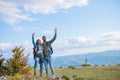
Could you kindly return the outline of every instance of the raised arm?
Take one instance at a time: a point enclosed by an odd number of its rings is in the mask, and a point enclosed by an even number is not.
[[[51,44],[56,40],[57,34],[57,28],[54,29],[55,34],[54,32],[54,36],[49,42],[48,40],[49,44]]]
[[[35,48],[36,44],[34,40],[34,37],[35,33],[33,33],[32,36],[32,42]]]

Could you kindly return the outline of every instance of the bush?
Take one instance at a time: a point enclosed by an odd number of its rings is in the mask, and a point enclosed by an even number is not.
[[[94,65],[97,66],[99,65]]]
[[[106,66],[104,64],[101,66]]]
[[[8,59],[6,63],[7,69],[8,67],[7,74],[10,75],[15,75],[16,73],[21,74],[30,74],[30,68],[28,64],[28,59],[29,55],[27,55],[25,56],[23,52],[24,52],[25,49],[21,47],[14,47],[16,48],[12,49],[13,54],[12,58]]]
[[[68,76],[64,75],[62,76],[62,80],[70,80],[70,78]]]
[[[5,59],[1,57],[4,55],[0,53],[0,76],[6,75],[6,71],[7,69],[5,65],[4,64]]]
[[[58,67],[61,69],[62,69],[62,66]]]
[[[75,69],[77,67],[73,66],[68,66],[68,69]]]
[[[14,79],[17,80],[21,80],[22,79],[22,75],[19,75],[19,73],[17,73],[14,75]]]
[[[117,64],[117,66],[120,66],[120,64]]]
[[[82,64],[82,67],[88,66],[92,66],[89,64]]]

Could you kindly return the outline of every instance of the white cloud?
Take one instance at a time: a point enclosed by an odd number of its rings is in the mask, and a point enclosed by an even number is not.
[[[12,47],[12,44],[8,43],[0,43],[0,48],[1,50],[5,50]]]
[[[26,41],[24,42],[19,44],[18,46],[21,46],[22,45],[24,49],[25,47],[25,52],[24,50],[25,55],[29,54],[29,58],[33,58],[33,47],[32,42],[28,41]]]
[[[54,45],[55,52],[54,56],[58,56],[69,55],[78,54],[82,54],[92,52],[96,52],[108,50],[120,50],[120,31],[116,31],[114,32],[110,32],[99,35],[96,37],[91,37],[81,36],[68,38],[68,40],[62,42],[56,43]]]
[[[79,36],[81,37],[77,37],[69,38],[68,41],[69,44],[75,47],[87,47],[85,48],[90,47],[95,47],[96,45],[96,47],[108,45],[108,46],[111,45],[120,45],[120,31],[116,31],[118,32],[111,32],[99,35],[98,37],[90,37],[92,38],[86,37],[81,36],[83,37]]]
[[[4,21],[9,24],[13,24],[19,21],[20,19],[25,20],[32,20],[34,19],[27,17],[29,16],[24,13],[22,13],[22,10],[18,8],[19,6],[19,5],[13,2],[5,0],[0,0],[0,10],[1,16],[0,16],[2,21]]]
[[[93,52],[98,52],[108,50],[120,50],[120,31],[116,31],[114,32],[110,32],[99,35],[96,37],[89,37],[81,36],[68,38],[67,40],[63,41],[59,41],[58,43],[56,40],[54,44],[52,44],[54,51],[53,56],[62,56],[67,55],[82,54]],[[0,43],[0,49],[5,50],[14,48],[16,46],[20,46],[22,45],[25,49],[25,53],[28,53],[26,54],[30,53],[30,58],[33,58],[33,54],[32,52],[33,46],[31,41],[26,41],[24,42],[13,46],[13,44],[7,43]]]
[[[50,13],[54,13],[58,11],[59,10],[64,9],[68,9],[75,6],[86,6],[88,4],[88,0],[35,0],[37,1],[32,0],[30,1],[29,2],[29,3],[24,5],[26,11],[34,13],[34,14],[39,13],[43,13],[47,14]]]
[[[4,21],[9,24],[15,24],[15,23],[20,21],[21,20],[36,20],[32,18],[30,18],[30,15],[32,15],[28,13],[37,14],[42,13],[46,14],[53,13],[55,13],[59,11],[60,10],[64,10],[68,9],[72,7],[80,7],[88,5],[88,0],[0,0],[0,12],[1,16],[0,16],[2,21]]]

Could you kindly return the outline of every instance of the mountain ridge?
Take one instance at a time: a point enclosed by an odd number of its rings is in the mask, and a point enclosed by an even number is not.
[[[87,57],[88,63],[90,63],[92,65],[115,65],[120,63],[120,50],[106,50],[108,51],[98,52],[94,52],[85,54],[73,55],[66,56],[56,57],[54,58],[53,56],[53,63],[56,67],[60,66],[64,66],[64,67],[72,65],[75,66],[81,66],[84,62]]]

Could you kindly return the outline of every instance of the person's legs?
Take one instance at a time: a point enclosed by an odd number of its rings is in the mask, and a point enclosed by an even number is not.
[[[47,77],[48,75],[48,60],[45,56],[44,62],[46,73]]]
[[[53,66],[52,65],[52,61],[51,56],[49,56],[48,61],[49,66],[51,70],[52,75],[51,78],[54,79],[55,79],[54,70]]]
[[[42,76],[43,70],[43,60],[42,60],[39,58],[40,70],[40,76]]]
[[[34,57],[34,62],[35,60],[34,65],[34,76],[36,76],[36,72],[37,64],[37,57]]]
[[[49,56],[48,61],[49,66],[51,70],[52,75],[54,75],[54,69],[52,65],[52,61],[51,56]]]

